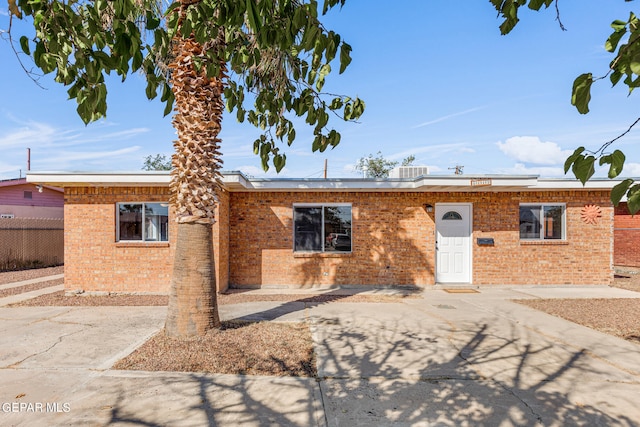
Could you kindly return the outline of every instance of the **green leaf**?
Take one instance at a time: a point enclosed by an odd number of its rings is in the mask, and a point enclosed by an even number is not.
[[[237,111],[236,117],[238,122],[243,123],[245,119],[245,111],[242,107],[238,106]]]
[[[605,49],[609,52],[613,52],[615,51],[620,40],[626,33],[626,27],[624,27],[620,30],[617,30],[610,35],[610,36],[605,43]]]
[[[576,158],[573,164],[572,170],[576,178],[580,180],[583,185],[592,177],[595,172],[595,157],[590,155],[587,156],[581,155]]]
[[[290,146],[294,141],[296,136],[296,132],[294,128],[292,127],[290,127],[287,136],[287,144]]]
[[[175,97],[172,90],[170,90],[169,86],[165,84],[165,89],[167,92],[167,98],[165,108],[162,115],[166,116],[170,114],[173,109],[173,102],[174,104]],[[164,98],[164,94],[163,92],[163,96]]]
[[[600,167],[604,164],[610,164],[608,175],[609,178],[612,179],[620,175],[622,171],[626,158],[623,152],[619,150],[616,150],[611,154],[600,157]]]
[[[640,210],[640,184],[635,184],[628,190],[627,195],[627,206],[631,214],[634,215]]]
[[[346,43],[341,44],[340,57],[340,67],[339,74],[342,74],[346,69],[351,62],[352,60],[350,54],[352,50],[351,46]]]
[[[27,37],[25,36],[21,36],[20,39],[20,45],[22,49],[22,50],[26,55],[30,55],[29,41]]]
[[[590,99],[590,89],[593,82],[592,73],[584,73],[574,80],[571,100],[571,104],[574,105],[581,114],[585,114],[589,112],[588,106]]]
[[[634,74],[639,75],[640,75],[640,54],[635,54],[631,59],[630,64],[629,62],[629,67]]]
[[[287,155],[283,154],[282,155],[278,154],[279,155],[274,156],[273,163],[276,169],[276,172],[280,172],[285,165],[286,163],[286,156]]]
[[[623,73],[618,70],[614,70],[610,75],[610,80],[612,84],[612,86],[615,86],[623,76]]]
[[[253,30],[255,34],[260,34],[262,28],[261,21],[260,17],[256,8],[256,5],[253,0],[246,0],[246,11],[250,26]]]
[[[612,202],[614,206],[618,206],[620,201],[634,181],[631,179],[625,179],[625,180],[615,185],[612,190],[610,197]]]
[[[619,31],[626,29],[627,22],[619,20],[616,20],[611,23],[611,26],[614,30]]]
[[[156,15],[149,10],[147,10],[146,15],[146,29],[151,31],[154,30],[159,27],[160,23],[160,19],[158,19]]]

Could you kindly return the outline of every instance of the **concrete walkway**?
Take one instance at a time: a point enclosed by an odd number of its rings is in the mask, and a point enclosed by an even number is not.
[[[510,301],[515,298],[579,297],[638,298],[640,294],[613,288],[530,288],[482,290],[474,294],[449,294],[434,289],[423,292],[422,297],[397,303],[328,303],[311,306],[298,302],[263,302],[221,306],[222,319],[269,319],[281,321],[310,320],[317,357],[319,379],[213,375],[194,373],[168,373],[109,370],[112,365],[162,328],[166,307],[34,307],[0,308],[0,425],[155,425],[162,426],[249,425],[341,426],[520,425],[562,426],[571,425],[640,425],[640,346],[536,311]]]

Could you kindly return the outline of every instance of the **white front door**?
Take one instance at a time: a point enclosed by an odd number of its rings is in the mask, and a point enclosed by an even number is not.
[[[436,228],[436,283],[471,283],[471,204],[436,204],[435,210]]]

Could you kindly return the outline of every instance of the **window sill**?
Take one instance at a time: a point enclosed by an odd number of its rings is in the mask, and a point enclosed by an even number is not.
[[[151,248],[168,247],[170,246],[169,242],[136,242],[130,241],[132,242],[115,242],[115,246],[118,248],[123,248],[140,247]]]
[[[348,256],[352,256],[352,252],[294,252],[293,254],[294,258],[336,258]]]
[[[567,245],[570,243],[566,240],[520,240],[520,244],[523,245],[533,245],[531,246],[540,245]]]

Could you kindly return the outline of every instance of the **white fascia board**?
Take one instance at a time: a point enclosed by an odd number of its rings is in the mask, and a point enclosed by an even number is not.
[[[168,186],[170,181],[170,176],[168,171],[137,171],[133,172],[109,172],[105,173],[95,172],[27,172],[27,182],[51,185],[59,187],[90,186],[96,186],[100,187],[107,186]]]
[[[439,191],[438,188],[442,188],[446,191],[494,191],[508,188],[512,191],[518,189],[527,189],[536,187],[538,182],[538,176],[504,176],[492,175],[470,176],[463,175],[454,177],[448,176],[440,176],[442,177],[430,176],[422,177],[417,179],[416,186],[422,190]]]
[[[223,181],[228,189],[232,191],[324,191],[408,191],[415,190],[415,182],[409,181],[373,180],[351,179],[269,179],[248,179],[243,181],[241,178],[230,178],[225,175]]]
[[[536,189],[547,190],[553,189],[562,190],[578,190],[601,189],[611,189],[618,183],[623,181],[619,179],[612,180],[610,179],[592,179],[586,182],[584,187],[580,181],[573,179],[563,179],[555,178],[557,179],[550,178],[552,179],[539,179],[538,184]]]
[[[223,181],[230,191],[369,191],[430,191],[434,192],[451,191],[494,191],[507,188],[511,191],[519,189],[528,189],[537,185],[537,176],[422,176],[412,180],[406,179],[367,179],[355,178],[333,179],[290,179],[286,178],[278,179],[248,179],[240,173],[232,172],[224,175]]]

